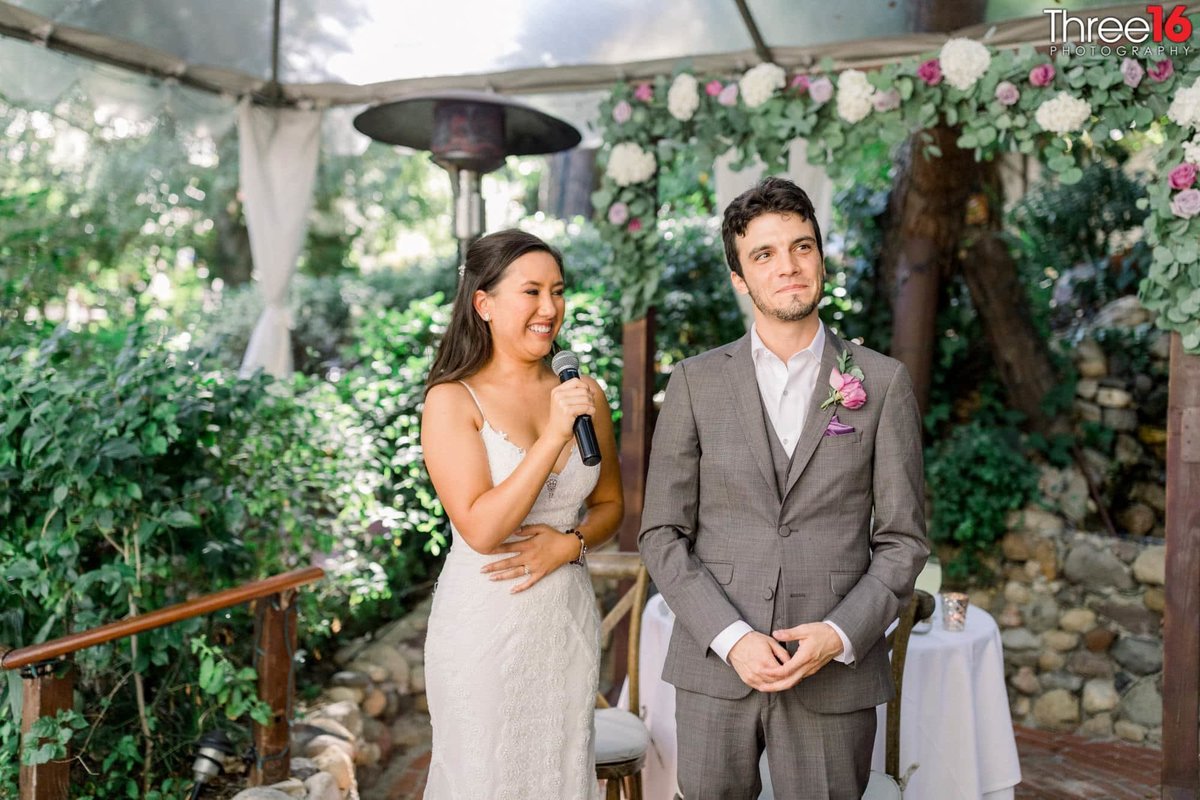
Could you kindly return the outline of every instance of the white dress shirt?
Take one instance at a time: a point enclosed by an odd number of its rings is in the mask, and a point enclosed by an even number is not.
[[[826,337],[824,323],[820,323],[810,345],[791,356],[786,364],[763,344],[755,324],[750,330],[751,348],[760,394],[771,424],[786,452],[791,458],[808,414],[819,373]],[[738,620],[719,633],[710,644],[710,648],[728,664],[728,653],[742,637],[753,630],[744,620]],[[838,634],[844,649],[834,660],[847,665],[854,662],[853,648],[845,633],[834,622],[823,620]]]

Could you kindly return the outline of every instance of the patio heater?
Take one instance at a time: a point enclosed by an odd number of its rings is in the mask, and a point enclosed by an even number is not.
[[[464,259],[467,249],[483,232],[485,223],[480,181],[482,176],[502,165],[506,156],[544,154],[569,149],[579,144],[582,136],[572,125],[529,106],[496,94],[468,91],[445,91],[415,94],[369,108],[354,119],[355,129],[375,140],[431,152],[435,162],[450,173],[454,202],[454,235],[458,239],[460,264]]]

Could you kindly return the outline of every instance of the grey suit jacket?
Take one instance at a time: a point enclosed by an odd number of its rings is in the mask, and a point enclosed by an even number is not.
[[[831,662],[793,689],[810,710],[839,714],[885,702],[893,693],[884,632],[910,594],[929,551],[925,533],[921,423],[908,372],[898,361],[845,341],[828,331],[820,371],[782,497],[777,485],[748,334],[740,340],[681,362],[673,371],[654,433],[639,548],[652,578],[677,617],[662,678],[683,689],[729,700],[746,696],[751,690],[707,645],[738,618],[769,636],[778,610],[787,627],[829,618],[845,632],[857,656],[853,666]],[[847,347],[865,376],[866,404],[854,411],[835,404],[819,410],[829,391],[828,378],[840,352]],[[833,414],[856,432],[830,438],[822,436]]]

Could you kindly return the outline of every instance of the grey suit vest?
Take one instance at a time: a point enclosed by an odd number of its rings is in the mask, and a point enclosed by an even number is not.
[[[792,463],[793,457],[788,455],[780,441],[768,414],[760,393],[759,398],[768,441],[770,446],[776,481],[777,492],[781,499],[786,486]]]

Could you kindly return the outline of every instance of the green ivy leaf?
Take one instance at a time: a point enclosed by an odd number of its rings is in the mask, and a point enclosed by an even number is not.
[[[1071,185],[1078,183],[1083,177],[1083,171],[1077,167],[1073,167],[1063,172],[1059,177],[1062,184]]]
[[[194,515],[187,511],[182,509],[173,509],[163,517],[163,522],[171,528],[176,528],[199,527],[199,521]]]

